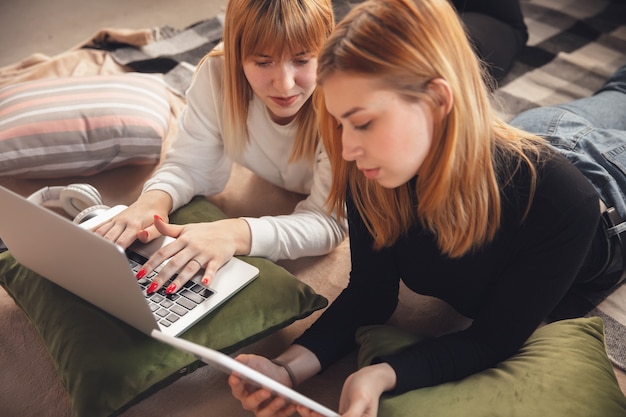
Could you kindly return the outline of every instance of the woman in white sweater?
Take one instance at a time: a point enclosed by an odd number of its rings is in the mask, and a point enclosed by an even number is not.
[[[139,199],[113,219],[97,228],[95,232],[126,248],[137,239],[146,243],[163,234],[176,238],[147,261],[137,275],[141,279],[168,258],[167,263],[149,287],[148,292],[155,292],[174,275],[179,274],[166,286],[165,293],[173,293],[200,270],[204,269],[202,283],[208,285],[218,269],[234,255],[262,256],[274,260],[326,254],[342,242],[347,234],[347,226],[328,213],[324,206],[330,183],[330,165],[323,147],[312,102],[317,64],[317,54],[335,24],[330,0],[264,0],[260,1],[230,0],[226,10],[223,42],[210,52],[200,64],[187,94],[187,104],[180,116],[178,134],[160,167],[146,183]],[[198,223],[181,226],[166,223],[168,214],[185,204],[195,195],[213,195],[222,191],[229,179],[233,162],[246,167],[269,182],[287,190],[307,195],[290,215],[229,219],[208,223]]]

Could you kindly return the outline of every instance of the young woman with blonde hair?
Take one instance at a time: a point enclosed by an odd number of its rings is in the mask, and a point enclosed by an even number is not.
[[[312,104],[318,52],[335,25],[331,0],[230,0],[226,8],[223,41],[202,60],[186,95],[187,103],[180,116],[178,135],[159,168],[145,184],[142,194],[135,203],[110,221],[97,228],[96,232],[126,248],[136,239],[147,242],[162,234],[177,238],[147,261],[138,274],[138,279],[148,274],[165,260],[170,259],[148,289],[149,293],[160,289],[169,278],[178,274],[167,286],[165,293],[173,293],[200,270],[204,269],[203,283],[208,284],[219,267],[234,255],[264,256],[273,260],[326,254],[342,242],[347,234],[345,220],[338,221],[324,209],[330,183],[330,165],[322,143]],[[287,190],[307,195],[290,215],[232,219],[181,226],[166,224],[169,213],[187,203],[196,195],[214,195],[223,190],[229,178],[233,161],[248,168],[262,178]]]
[[[491,367],[513,355],[574,285],[613,286],[624,277],[619,230],[611,225],[604,206],[624,206],[623,194],[600,193],[588,178],[588,172],[578,168],[546,140],[505,123],[494,113],[481,68],[455,11],[447,0],[369,0],[357,6],[340,22],[320,53],[318,73],[319,114],[323,123],[322,133],[334,173],[328,203],[340,218],[347,209],[352,267],[348,286],[314,324],[274,361],[253,355],[241,355],[238,359],[291,386],[316,374],[356,348],[355,335],[359,327],[385,323],[397,307],[400,279],[413,291],[443,300],[472,321],[466,329],[424,340],[401,351],[381,357],[350,375],[344,383],[338,408],[342,416],[376,416],[380,394],[387,392],[393,395],[456,380]],[[588,103],[577,103],[613,117],[609,123],[593,122],[611,135],[617,151],[626,143],[626,121],[609,110],[626,108],[626,65]],[[258,416],[289,415],[297,408],[265,390],[254,390],[233,375],[228,379],[234,396]],[[559,118],[569,119],[561,113],[536,124],[560,132]],[[568,131],[572,139],[581,140],[580,131],[590,135],[592,128]],[[536,121],[554,110],[546,108],[529,117]],[[305,417],[314,414],[300,406],[296,410]],[[533,133],[551,136],[537,128]],[[617,180],[626,183],[624,172]]]

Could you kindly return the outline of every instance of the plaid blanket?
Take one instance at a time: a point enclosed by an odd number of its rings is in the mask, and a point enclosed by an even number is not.
[[[157,40],[139,48],[131,46],[121,46],[113,45],[111,55],[119,64],[127,66],[134,71],[152,73],[163,73],[165,81],[173,92],[183,96],[190,84],[196,66],[202,58],[207,53],[217,45],[221,39],[223,31],[223,16],[218,16],[193,25],[183,30],[177,30],[167,26],[157,29]],[[108,46],[102,45],[103,49]]]
[[[504,105],[503,116],[508,118],[526,109],[562,103],[590,95],[602,85],[605,79],[626,61],[626,1],[622,0],[522,0],[521,4],[529,31],[529,40],[527,46],[506,78],[500,83],[500,87],[496,92],[496,97]]]
[[[501,108],[501,116],[507,120],[515,114],[530,108],[561,103],[590,95],[599,88],[610,74],[626,61],[626,0],[520,0],[529,30],[529,43],[509,73],[493,94]],[[195,67],[201,58],[221,40],[223,18],[219,16],[180,31],[168,27],[160,28],[161,38],[141,48],[115,45],[111,53],[116,61],[137,71],[163,73],[166,81],[174,92],[183,95],[190,83]],[[599,316],[604,318],[608,352],[615,365],[626,371],[626,348],[623,342],[626,338],[626,285],[612,292],[597,294],[575,294],[563,304],[562,316]],[[335,0],[336,19],[341,18],[349,8],[349,0]]]

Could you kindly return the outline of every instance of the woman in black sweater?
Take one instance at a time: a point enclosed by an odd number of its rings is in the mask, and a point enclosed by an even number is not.
[[[352,268],[348,285],[322,316],[273,363],[256,355],[241,355],[238,359],[291,386],[319,372],[356,348],[355,333],[362,326],[385,323],[397,307],[400,279],[414,292],[442,299],[473,322],[464,330],[424,340],[399,352],[381,357],[350,375],[343,386],[339,409],[342,416],[374,416],[382,392],[395,394],[456,380],[489,368],[514,355],[570,289],[578,284],[605,288],[621,281],[623,268],[618,224],[625,198],[608,178],[617,177],[616,183],[626,185],[626,177],[617,168],[596,182],[591,177],[609,165],[594,161],[594,152],[577,162],[573,155],[593,147],[583,145],[586,139],[607,143],[596,147],[616,159],[626,147],[626,66],[619,70],[596,96],[563,108],[546,108],[521,115],[514,121],[534,134],[501,121],[493,110],[481,68],[454,8],[445,0],[370,0],[354,8],[339,24],[320,52],[318,74],[320,93],[317,98],[324,140],[334,173],[328,205],[339,214],[347,207]],[[250,391],[235,375],[228,379],[234,396],[258,416],[290,415],[295,408],[265,390]],[[591,127],[571,114],[601,106],[585,115]],[[304,417],[312,415],[307,409],[297,408]],[[555,142],[554,146],[538,133]]]

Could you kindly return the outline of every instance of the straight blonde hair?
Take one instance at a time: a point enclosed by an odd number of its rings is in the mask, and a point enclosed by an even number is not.
[[[530,207],[536,183],[536,171],[533,161],[539,161],[543,140],[507,125],[494,112],[483,66],[476,57],[456,12],[447,0],[373,0],[357,5],[338,25],[321,52],[318,64],[318,88],[315,99],[325,145],[332,165],[333,175],[328,204],[341,218],[348,188],[357,208],[374,239],[375,249],[389,246],[418,221],[435,235],[441,252],[451,257],[459,257],[492,241],[499,227],[501,215],[500,187],[506,184],[517,170],[526,165],[530,173],[530,197],[526,210]],[[446,80],[452,89],[453,107],[440,123],[435,123],[431,148],[419,170],[415,187],[416,203],[409,182],[394,189],[386,189],[374,181],[369,181],[358,171],[354,162],[347,162],[341,158],[341,133],[336,122],[324,108],[323,81],[336,72],[372,76],[385,88],[395,91],[409,102],[423,100],[434,108],[441,100],[435,88],[430,88],[430,81],[439,78]]]
[[[204,57],[202,61],[211,57],[223,57],[224,63],[224,150],[229,156],[241,155],[249,141],[247,122],[249,105],[254,94],[244,74],[243,63],[249,57],[260,51],[270,51],[275,55],[280,55],[287,50],[305,50],[316,56],[334,27],[334,15],[330,0],[229,0],[225,14],[223,42]],[[298,126],[290,157],[291,162],[301,159],[308,160],[312,165],[320,136],[318,122],[313,109],[312,98],[309,98],[297,114],[296,119]]]

